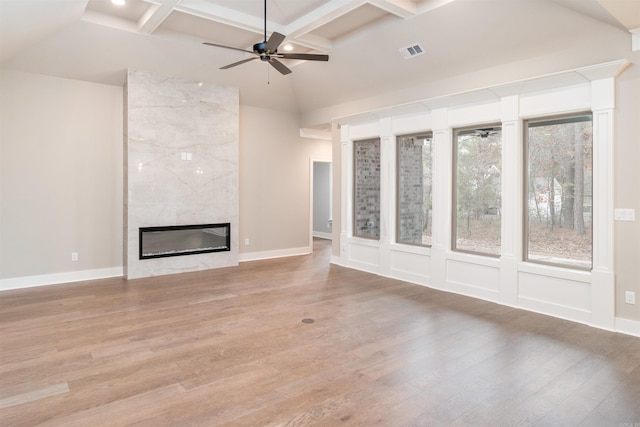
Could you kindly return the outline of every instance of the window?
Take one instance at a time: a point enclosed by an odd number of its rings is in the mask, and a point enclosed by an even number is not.
[[[493,256],[499,256],[501,247],[501,128],[500,125],[469,129],[458,129],[454,131],[454,173],[452,245],[454,250]]]
[[[526,121],[524,127],[526,146],[526,196],[525,213],[526,217],[525,260],[530,261],[583,269],[592,269],[592,157],[593,151],[592,118],[590,113],[578,115]]]
[[[421,134],[398,136],[397,141],[397,226],[396,242],[401,243],[430,246],[432,237],[432,132]]]
[[[380,139],[373,140],[354,141],[354,215],[353,236],[374,239],[379,239],[380,235]]]

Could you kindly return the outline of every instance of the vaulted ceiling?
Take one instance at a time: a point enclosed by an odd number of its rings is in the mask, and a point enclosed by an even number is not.
[[[410,92],[416,86],[516,61],[530,60],[551,51],[559,54],[577,45],[601,42],[626,35],[640,28],[640,0],[267,0],[267,34],[274,31],[284,34],[295,52],[329,53],[329,62],[284,60],[294,73],[284,76],[261,61],[254,61],[226,70],[219,67],[250,57],[250,53],[202,45],[205,41],[247,50],[264,38],[264,0],[126,0],[125,6],[116,6],[109,0],[0,0],[0,57],[1,67],[114,85],[123,85],[126,68],[140,69],[239,87],[243,103],[304,113],[371,97],[380,92],[397,91]],[[406,60],[400,49],[418,43],[425,53]],[[617,59],[622,52],[612,47],[611,59]]]

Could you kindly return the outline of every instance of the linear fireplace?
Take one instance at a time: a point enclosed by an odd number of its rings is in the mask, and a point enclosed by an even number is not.
[[[145,259],[225,251],[230,251],[230,223],[222,223],[218,224],[206,224],[175,226],[139,227],[139,259]]]

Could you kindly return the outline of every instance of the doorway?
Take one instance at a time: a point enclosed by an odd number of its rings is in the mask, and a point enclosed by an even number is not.
[[[328,160],[311,159],[310,194],[310,235],[309,246],[313,249],[313,238],[332,239],[332,195],[333,191],[332,186],[332,162]]]

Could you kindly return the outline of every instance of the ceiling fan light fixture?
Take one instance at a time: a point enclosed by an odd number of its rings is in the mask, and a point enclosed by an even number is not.
[[[288,43],[284,45],[283,48],[286,51],[291,51],[293,50],[293,46],[289,43]]]

